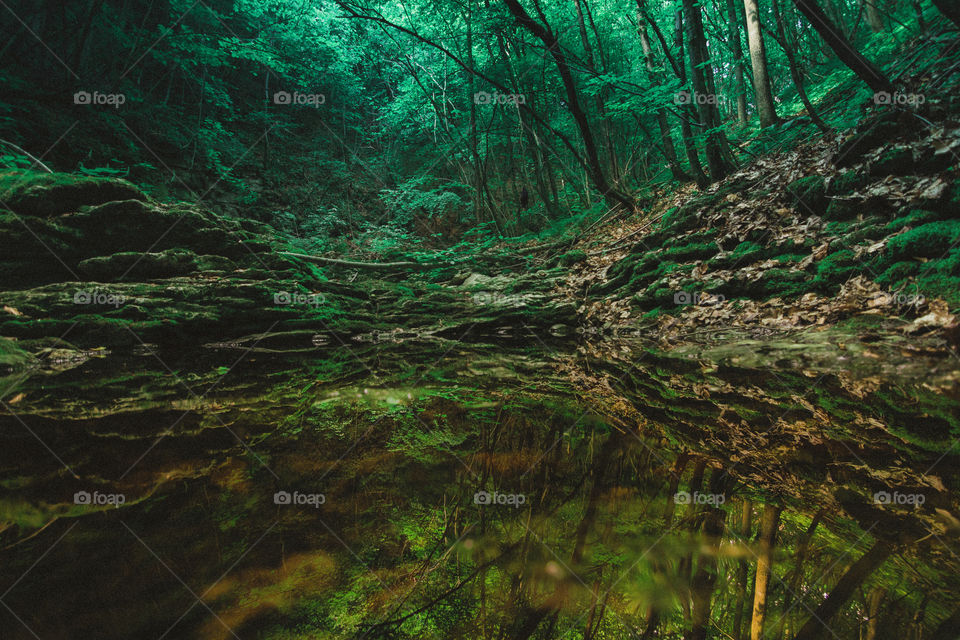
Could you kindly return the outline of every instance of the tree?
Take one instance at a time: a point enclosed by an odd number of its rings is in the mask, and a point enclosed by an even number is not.
[[[767,65],[767,56],[760,23],[758,0],[744,0],[747,25],[747,34],[753,73],[754,87],[761,128],[765,128],[777,123],[779,119],[774,104]]]
[[[581,105],[578,92],[567,57],[560,45],[556,35],[547,24],[542,24],[531,17],[517,0],[503,0],[509,11],[523,28],[540,40],[554,62],[563,84],[569,109],[579,131],[585,150],[588,169],[594,185],[612,208],[620,206],[632,211],[635,207],[633,200],[610,185],[601,165],[595,141],[588,118]]]
[[[885,542],[878,540],[868,551],[849,567],[826,598],[816,609],[794,638],[794,640],[815,640],[824,636],[828,630],[827,626],[833,617],[846,602],[857,588],[889,557],[893,550],[891,546]]]
[[[815,0],[794,0],[794,4],[843,63],[845,64],[875,92],[893,93],[895,89],[892,83],[882,71],[862,55],[856,49],[827,16]]]
[[[760,525],[760,540],[761,546],[757,561],[754,598],[751,628],[751,640],[762,640],[767,606],[768,586],[772,572],[773,552],[779,522],[780,508],[774,505],[766,504],[764,509]]]

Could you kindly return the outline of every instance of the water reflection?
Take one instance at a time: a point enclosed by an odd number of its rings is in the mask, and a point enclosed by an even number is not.
[[[941,390],[890,382],[859,386],[841,375],[784,369],[773,372],[672,360],[639,348],[543,354],[480,348],[470,352],[406,345],[291,357],[254,353],[112,355],[24,379],[7,391],[2,423],[2,626],[4,638],[664,638],[751,637],[790,638],[944,638],[960,599],[956,481],[957,400]]]

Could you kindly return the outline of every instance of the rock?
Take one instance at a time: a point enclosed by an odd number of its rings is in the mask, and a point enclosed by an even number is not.
[[[146,195],[131,183],[124,180],[86,177],[60,173],[51,174],[21,171],[11,171],[0,174],[0,201],[10,210],[20,215],[44,217],[50,217],[76,211],[83,205],[96,205],[119,200],[130,200],[147,201]]]

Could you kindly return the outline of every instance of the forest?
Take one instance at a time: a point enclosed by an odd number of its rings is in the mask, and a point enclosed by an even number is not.
[[[960,0],[0,0],[0,637],[4,640],[440,640],[959,640],[960,622]]]

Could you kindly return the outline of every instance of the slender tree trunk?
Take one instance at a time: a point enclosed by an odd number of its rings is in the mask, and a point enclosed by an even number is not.
[[[819,129],[825,134],[830,133],[830,129],[820,117],[810,100],[803,86],[803,77],[786,35],[782,13],[779,4],[779,0],[772,0],[777,26],[778,40],[788,60],[788,64],[793,82],[810,118]]]
[[[868,617],[867,630],[863,640],[876,640],[879,626],[879,622],[881,607],[886,591],[881,587],[875,587],[871,592],[868,603]]]
[[[821,37],[830,47],[841,61],[845,64],[875,92],[882,92],[893,93],[895,89],[892,83],[878,67],[861,55],[849,41],[829,19],[815,0],[793,0],[798,9],[808,20]]]
[[[691,178],[681,169],[677,156],[665,109],[660,107],[657,111],[657,119],[664,155],[674,180],[687,180]],[[643,19],[645,12],[644,0],[636,0],[638,11],[638,34],[640,38],[642,50],[645,58],[646,66],[652,84],[656,85],[660,84],[657,74],[651,45]]]
[[[854,592],[892,553],[892,547],[882,541],[878,541],[865,554],[848,568],[827,597],[813,613],[794,638],[794,640],[815,640],[826,637],[829,632],[827,626]]]
[[[779,120],[772,95],[772,91],[768,73],[766,52],[760,23],[759,14],[758,0],[744,0],[745,11],[748,29],[747,33],[753,72],[754,87],[761,128],[765,128],[774,124]]]
[[[769,581],[772,573],[773,551],[779,522],[780,508],[773,505],[764,505],[764,510],[761,522],[761,549],[757,562],[755,586],[751,627],[751,640],[762,640],[767,604],[767,596]]]
[[[564,87],[569,108],[579,131],[584,145],[587,163],[593,184],[611,207],[623,207],[631,211],[635,209],[635,204],[631,198],[611,187],[603,171],[592,131],[586,114],[581,107],[577,88],[569,64],[556,35],[549,27],[534,20],[526,11],[518,0],[502,0],[510,12],[521,26],[541,41],[555,63]]]
[[[746,93],[746,89],[744,77],[744,64],[736,0],[727,0],[727,8],[729,28],[729,39],[734,59],[735,73],[735,84],[737,95],[737,119],[740,127],[746,127],[748,123]]]
[[[710,183],[704,171],[694,141],[691,120],[697,117],[696,111],[692,104],[681,105],[681,132],[690,169],[699,188],[704,188]],[[683,32],[683,12],[681,8],[675,12],[675,30],[674,41],[678,54],[677,63],[675,69],[681,84],[685,85],[687,80],[685,64],[683,60],[684,43]]]
[[[722,149],[721,133],[718,129],[720,120],[715,90],[712,86],[713,73],[709,56],[700,7],[692,0],[682,0],[690,42],[688,47],[692,81],[697,110],[703,128],[707,131],[705,147],[708,166],[711,178],[715,181],[721,180],[727,174],[727,165],[724,159]]]

